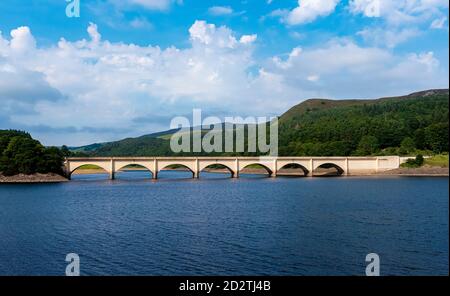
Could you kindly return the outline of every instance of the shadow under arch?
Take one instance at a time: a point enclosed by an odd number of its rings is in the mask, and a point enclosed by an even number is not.
[[[249,164],[247,165],[239,171],[239,175],[253,175],[266,176],[270,176],[274,173],[273,172],[271,169],[264,165],[259,163],[252,163],[254,164]]]
[[[339,176],[343,175],[345,171],[341,167],[336,164],[332,163],[324,163],[316,168],[314,171],[314,176],[317,177],[332,177]]]
[[[194,178],[195,176],[195,172],[187,166],[182,164],[171,164],[166,166],[161,169],[156,173],[158,178],[159,179],[160,179],[162,174],[163,179],[168,178],[166,179],[173,178],[177,179],[182,178]],[[176,176],[174,175],[177,174]]]
[[[109,179],[110,174],[106,169],[98,165],[94,164],[84,164],[77,167],[70,172],[68,176],[69,179],[77,179],[88,180]]]
[[[200,173],[200,176],[203,172],[207,173],[211,173],[218,174],[220,177],[220,174],[230,174],[232,178],[233,176],[234,178],[234,171],[230,168],[227,166],[223,164],[218,163],[216,164],[211,164],[202,169],[199,173]]]
[[[153,176],[153,172],[148,168],[142,165],[138,164],[129,164],[121,167],[116,170],[115,174],[115,178],[118,179],[141,179],[146,178],[144,179],[152,178]]]
[[[288,177],[304,177],[308,176],[309,172],[309,170],[305,167],[297,163],[289,163],[281,167],[277,172],[277,176]]]

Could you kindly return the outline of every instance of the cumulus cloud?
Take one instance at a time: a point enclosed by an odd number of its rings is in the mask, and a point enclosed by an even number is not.
[[[339,0],[298,0],[298,6],[289,12],[285,20],[289,25],[295,25],[308,23],[312,22],[318,18],[330,15],[334,11]]]
[[[207,113],[222,117],[227,115],[244,116],[278,115],[303,99],[320,96],[340,98],[357,97],[373,97],[401,94],[420,89],[442,87],[448,87],[448,66],[440,64],[432,52],[422,52],[398,55],[390,50],[374,46],[363,47],[350,40],[338,40],[313,48],[294,47],[290,53],[259,61],[254,54],[256,35],[239,35],[224,26],[219,27],[204,21],[196,21],[189,29],[190,46],[186,48],[147,46],[111,42],[101,37],[101,30],[94,24],[89,25],[87,34],[89,38],[76,41],[60,40],[57,44],[45,48],[37,47],[30,29],[16,29],[9,39],[0,34],[0,119],[11,127],[30,129],[47,144],[65,144],[74,145],[91,143],[144,134],[168,128],[169,124],[164,118],[190,113],[193,107],[202,108]],[[65,131],[68,127],[73,132],[66,134],[57,131]],[[30,123],[27,128],[23,123]]]
[[[30,31],[29,27],[23,26],[18,28],[11,31],[11,37],[12,37],[10,45],[11,48],[14,53],[23,53],[34,50],[36,45],[36,42]]]
[[[432,83],[439,87],[447,87],[448,68],[443,70],[432,52],[410,54],[403,56],[396,56],[391,51],[373,47],[362,47],[350,40],[343,39],[330,42],[325,46],[320,48],[305,50],[294,49],[285,60],[279,58],[273,60],[275,67],[270,69],[272,72],[280,74],[287,78],[286,83],[292,87],[296,86],[303,90],[312,90],[325,96],[368,97],[408,93],[412,84],[416,90],[430,88]]]
[[[217,27],[213,24],[209,24],[204,21],[196,21],[189,30],[190,36],[193,43],[197,43],[210,46],[215,46],[225,48],[234,48],[237,44],[237,40],[233,35],[230,29],[224,26],[220,27]]]

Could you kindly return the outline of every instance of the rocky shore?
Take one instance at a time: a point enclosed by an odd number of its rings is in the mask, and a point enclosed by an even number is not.
[[[400,168],[380,173],[378,174],[381,175],[387,175],[408,176],[449,176],[449,168],[447,167],[440,167],[428,166],[426,165],[421,167],[415,168]]]
[[[22,174],[11,176],[4,176],[4,175],[0,173],[0,183],[50,183],[65,182],[69,180],[57,174],[52,173],[44,174],[36,174],[28,175]]]

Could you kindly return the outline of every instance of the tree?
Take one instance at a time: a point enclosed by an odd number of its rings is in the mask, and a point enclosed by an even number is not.
[[[63,145],[61,148],[61,152],[64,157],[68,157],[72,155],[71,151],[70,151],[66,145]]]
[[[447,122],[445,123],[439,123],[431,125],[425,129],[425,133],[426,143],[429,149],[433,150],[433,152],[438,153],[449,150],[449,133],[448,135],[449,129],[449,123]]]
[[[35,173],[37,168],[39,157],[44,151],[44,147],[37,141],[26,137],[16,136],[11,139],[7,147],[3,152],[2,164],[0,166],[5,175],[12,175],[20,173],[29,174]]]
[[[39,141],[32,139],[30,135],[24,132],[10,131],[0,131],[0,171],[5,175],[27,174],[42,173],[48,173],[50,172],[62,174],[63,156],[63,152],[55,147],[45,148]]]
[[[378,139],[374,136],[368,135],[362,137],[358,145],[357,152],[358,155],[371,155],[377,152],[379,149]]]
[[[425,130],[421,128],[414,131],[414,139],[415,145],[417,149],[426,149],[426,141]]]
[[[401,155],[402,154],[404,155],[413,152],[415,149],[415,144],[414,140],[410,137],[405,137],[402,141],[401,143],[400,150],[399,150]]]
[[[423,155],[420,154],[416,156],[415,161],[418,166],[422,166],[424,162],[424,158]]]

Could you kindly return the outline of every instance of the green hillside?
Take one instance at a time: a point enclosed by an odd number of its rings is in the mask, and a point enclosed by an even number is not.
[[[419,152],[426,153],[437,153],[448,152],[449,110],[449,90],[429,90],[400,97],[384,98],[373,100],[338,100],[312,99],[295,106],[282,115],[279,122],[279,155],[303,156],[360,155],[414,154]],[[95,156],[162,156],[175,155],[170,150],[169,139],[174,130],[160,133],[108,143],[99,144],[82,147],[73,150]],[[196,155],[205,155],[204,152]]]
[[[449,94],[447,90],[435,90],[417,93],[402,97],[386,98],[375,100],[350,100],[336,101],[315,99],[306,101],[294,107],[284,114],[280,119],[279,141],[280,155],[359,155],[382,154],[405,154],[412,153],[416,150],[429,150],[436,153],[448,151]]]

